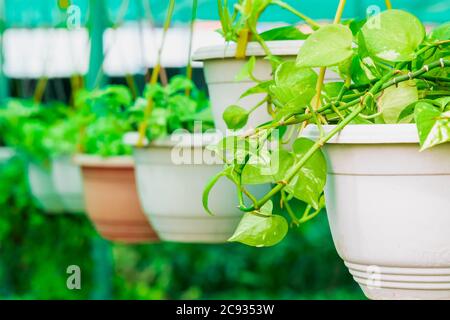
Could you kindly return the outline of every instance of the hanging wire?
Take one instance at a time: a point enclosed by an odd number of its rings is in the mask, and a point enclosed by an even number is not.
[[[175,5],[175,0],[170,0],[167,12],[167,15],[164,23],[163,32],[161,43],[158,51],[156,64],[153,69],[149,84],[154,85],[158,82],[159,75],[161,68],[161,61],[162,53],[164,48],[168,30],[171,24],[173,14]],[[153,97],[149,96],[146,107],[144,111],[144,119],[141,123],[139,127],[139,136],[137,144],[137,147],[142,147],[144,143],[145,133],[147,129],[148,123],[148,118],[150,117],[153,107]]]
[[[198,1],[199,0],[193,0],[192,13],[190,24],[189,37],[188,59],[187,64],[186,75],[189,80],[192,80],[193,73],[192,64],[192,58],[191,60],[193,44],[194,32],[195,23],[197,15]],[[191,92],[191,88],[186,88],[185,92],[186,96],[190,96]]]

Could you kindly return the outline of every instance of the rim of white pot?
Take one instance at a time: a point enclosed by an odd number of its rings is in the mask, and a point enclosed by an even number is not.
[[[419,138],[416,125],[414,124],[382,124],[362,125],[348,125],[327,142],[330,144],[395,144],[419,144]],[[317,126],[311,125],[305,128],[303,136],[316,141],[320,136]],[[337,126],[333,125],[326,125],[322,127],[326,133],[331,131]]]
[[[132,156],[120,156],[104,157],[96,155],[80,154],[73,157],[75,163],[81,166],[86,167],[96,167],[119,168],[130,168],[134,167],[134,160]]]
[[[207,46],[199,48],[193,55],[192,60],[195,61],[202,61],[216,59],[234,58],[235,56],[237,45],[233,42],[229,42],[222,45]],[[278,41],[267,41],[266,43],[272,54],[279,56],[293,55],[297,55],[300,48],[304,42],[304,40],[282,40]],[[266,53],[258,42],[249,42],[246,51],[246,56],[266,56]]]
[[[223,135],[215,132],[211,132],[207,133],[175,133],[163,138],[157,139],[153,141],[149,144],[147,139],[144,140],[144,146],[148,148],[172,148],[176,147],[181,148],[203,148],[209,145],[219,142]],[[139,132],[130,132],[125,135],[124,139],[124,143],[132,146],[136,148],[139,137]]]

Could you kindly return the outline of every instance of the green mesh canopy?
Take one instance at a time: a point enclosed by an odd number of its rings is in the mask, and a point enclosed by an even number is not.
[[[66,11],[60,9],[57,0],[3,0],[4,6],[2,14],[6,27],[21,27],[25,28],[42,27],[65,27]],[[149,12],[157,25],[161,25],[165,16],[165,12],[168,1],[154,0],[71,0],[72,4],[80,8],[82,25],[86,23],[88,11],[91,3],[95,1],[104,1],[108,8],[110,21],[116,21],[118,13],[123,5],[128,3],[127,9],[123,17],[127,22],[149,17]],[[392,0],[394,8],[407,10],[418,16],[423,21],[437,23],[447,21],[450,14],[450,0],[432,0],[428,1],[418,0]],[[285,1],[310,17],[317,19],[332,19],[338,0],[322,0],[318,6],[318,0],[285,0]],[[364,17],[366,8],[372,5],[379,6],[383,11],[385,7],[384,0],[348,0],[344,13],[344,17]],[[174,24],[184,24],[190,19],[192,0],[177,0],[174,18]],[[199,0],[198,19],[217,20],[217,0]],[[262,21],[294,23],[299,20],[291,14],[279,8],[274,8],[262,16]],[[230,5],[234,2],[230,0]]]

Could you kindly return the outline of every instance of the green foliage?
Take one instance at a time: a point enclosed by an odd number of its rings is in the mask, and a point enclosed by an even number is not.
[[[234,105],[230,105],[232,106],[227,107],[223,114],[223,118],[228,128],[233,130],[237,130],[243,128],[246,124],[248,120],[249,115],[247,111],[241,107]]]
[[[239,245],[196,245],[165,243],[135,246],[114,244],[113,299],[227,299],[232,298],[253,299],[362,299],[363,295],[336,254],[327,225],[326,216],[324,215],[314,224],[305,225],[300,231],[290,233],[286,240],[274,248],[262,248],[258,250]],[[45,215],[34,207],[25,182],[23,163],[17,158],[0,165],[0,273],[0,298],[13,299],[89,299],[96,288],[93,279],[94,262],[91,256],[91,241],[94,231],[84,216]],[[66,286],[66,267],[73,264],[80,265],[82,290],[69,291]],[[277,277],[265,276],[276,273]]]
[[[6,144],[17,149],[32,159],[39,162],[44,162],[49,159],[49,155],[56,151],[46,141],[52,129],[52,126],[56,125],[59,121],[65,121],[70,117],[71,113],[68,107],[61,103],[55,102],[47,104],[39,104],[29,100],[11,98],[7,100],[0,109],[0,121],[4,130],[2,133]]]
[[[325,205],[324,190],[327,174],[327,165],[321,149],[325,143],[346,126],[350,124],[390,124],[415,122],[418,129],[422,150],[450,141],[449,105],[450,87],[450,42],[448,38],[448,23],[438,27],[426,37],[423,24],[411,14],[400,10],[388,10],[363,21],[352,20],[342,24],[338,23],[319,27],[305,40],[299,51],[296,62],[277,59],[268,51],[265,59],[272,62],[273,76],[270,80],[260,81],[252,76],[255,60],[251,56],[240,74],[255,81],[256,85],[245,92],[243,96],[258,93],[267,97],[250,112],[267,102],[272,120],[261,124],[237,143],[227,143],[226,147],[221,146],[227,139],[222,140],[215,149],[233,156],[226,161],[225,169],[213,178],[208,185],[203,196],[206,208],[209,192],[214,192],[213,186],[221,178],[227,178],[235,184],[239,196],[235,202],[244,213],[242,221],[232,239],[253,246],[263,246],[277,243],[284,234],[271,224],[278,218],[263,220],[259,213],[267,203],[274,202],[274,197],[281,196],[281,205],[286,208],[292,224],[302,226],[321,212]],[[248,194],[246,184],[273,184],[272,189],[258,200],[250,194],[251,205],[242,202],[243,193]],[[341,76],[341,80],[323,85],[314,68],[330,67]],[[302,137],[302,130],[309,124],[316,125],[320,134],[315,142]],[[228,123],[237,112],[235,107],[231,107],[223,113]],[[299,211],[290,205],[294,201],[301,201],[305,207]],[[324,124],[335,125],[335,129],[330,131],[322,129]],[[271,233],[274,229],[278,230],[275,238]],[[264,39],[258,40],[264,48]],[[269,143],[275,138],[276,144]]]
[[[240,222],[235,232],[229,241],[234,242],[240,242],[250,246],[263,247],[270,247],[280,242],[284,238],[288,231],[288,224],[286,220],[283,216],[272,214],[273,208],[273,204],[270,200],[259,210],[258,215],[251,213],[246,213]]]
[[[351,57],[353,53],[352,48],[352,42],[353,38],[351,30],[346,26],[334,24],[322,27],[310,36],[301,47],[297,57],[297,66],[302,67],[325,67],[334,66],[344,62]]]
[[[417,124],[422,150],[427,149],[436,145],[450,141],[450,108],[446,108],[443,112],[434,106],[426,102],[419,102],[415,108],[415,120]]]
[[[282,26],[284,27],[280,27],[268,30],[260,34],[261,38],[265,41],[270,41],[291,40],[304,40],[308,38],[308,35],[303,33],[299,29],[294,26]]]
[[[421,22],[413,15],[401,10],[388,10],[370,18],[361,29],[359,41],[365,42],[365,47],[371,57],[391,62],[410,61],[415,58],[415,52],[424,39],[425,35],[425,29]]]
[[[218,12],[221,25],[221,29],[217,31],[224,37],[225,41],[238,41],[242,31],[245,30],[256,33],[258,22],[263,12],[265,12],[270,5],[277,6],[288,11],[316,28],[317,24],[312,24],[312,20],[296,10],[285,2],[278,0],[238,0],[234,7],[232,12],[230,12],[228,0],[218,0]],[[285,26],[268,30],[260,34],[261,39],[266,41],[287,40],[302,40],[308,37],[293,26]]]
[[[214,128],[213,120],[209,102],[204,93],[198,90],[195,86],[193,82],[184,76],[179,75],[172,78],[166,87],[159,85],[148,85],[144,92],[144,97],[137,99],[132,109],[135,118],[140,122],[144,120],[144,110],[149,100],[152,99],[153,105],[151,116],[147,119],[149,124],[147,132],[147,137],[149,141],[169,135],[178,130],[188,130],[190,133],[200,129],[195,126],[201,126],[201,132]],[[186,89],[191,91],[190,97],[185,94]]]
[[[0,261],[0,297],[5,298],[32,299],[89,299],[92,288],[91,275],[92,261],[89,255],[90,247],[90,239],[94,234],[90,223],[84,216],[48,215],[35,208],[27,186],[23,161],[17,157],[5,162],[0,163],[0,248],[1,252]],[[82,273],[82,290],[69,291],[66,285],[67,275],[67,267],[74,264],[80,266]]]

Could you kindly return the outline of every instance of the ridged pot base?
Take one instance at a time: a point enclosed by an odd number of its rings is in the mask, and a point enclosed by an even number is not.
[[[159,240],[158,236],[150,225],[140,206],[135,183],[134,166],[131,159],[128,161],[116,161],[104,160],[103,165],[101,160],[93,161],[88,158],[81,162],[84,181],[87,214],[102,237],[111,241],[126,243],[141,243],[154,242]]]
[[[376,300],[414,300],[418,299],[435,300],[450,300],[450,268],[407,268],[403,267],[399,268],[367,265],[345,262],[354,279],[360,286],[368,298]]]

